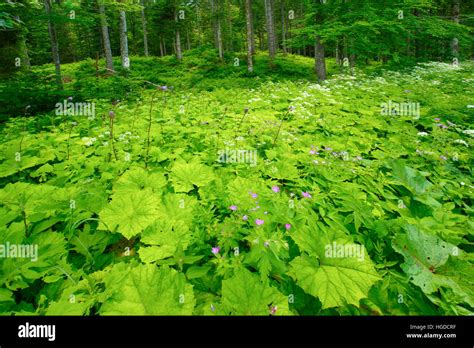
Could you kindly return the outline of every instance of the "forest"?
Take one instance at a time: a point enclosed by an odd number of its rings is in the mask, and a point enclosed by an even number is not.
[[[474,114],[474,1],[456,0],[3,0],[0,6],[0,316],[108,316],[112,315],[281,316],[469,316],[474,314],[473,124]]]

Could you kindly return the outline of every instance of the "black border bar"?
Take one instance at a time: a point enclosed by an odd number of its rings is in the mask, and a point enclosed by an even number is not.
[[[336,346],[341,345],[349,346],[360,345],[431,346],[446,345],[450,347],[473,347],[474,339],[474,317],[295,317],[182,317],[138,317],[82,317],[60,316],[39,317],[35,316],[0,316],[0,348],[7,348],[17,346],[64,346],[125,345],[133,347],[149,344],[161,346],[172,346],[187,345],[191,346],[227,345],[231,344],[244,345],[282,344],[291,347],[303,344]],[[18,337],[19,327],[27,322],[31,325],[55,325],[55,340],[51,342],[46,338],[22,338]],[[408,338],[407,334],[427,334],[428,337],[416,338]],[[440,334],[447,334],[452,337],[434,338]]]

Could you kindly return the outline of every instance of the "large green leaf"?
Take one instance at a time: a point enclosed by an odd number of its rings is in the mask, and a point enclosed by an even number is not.
[[[151,189],[155,192],[160,192],[166,185],[166,179],[163,174],[157,173],[148,173],[145,169],[141,168],[134,168],[125,172],[114,184],[114,193],[129,193],[134,192],[140,190]]]
[[[114,266],[105,277],[104,281],[107,291],[108,297],[103,304],[100,310],[101,315],[189,315],[193,313],[195,302],[192,286],[186,282],[184,274],[176,272],[176,270],[165,267],[159,268],[154,265],[129,265],[121,263]]]
[[[422,194],[426,192],[432,185],[420,172],[416,170],[405,165],[403,160],[397,160],[396,161],[392,161],[391,165],[393,178],[397,181],[402,184],[416,194]]]
[[[64,261],[67,254],[66,242],[62,234],[50,232],[44,232],[34,235],[27,239],[20,238],[24,233],[22,223],[12,223],[8,230],[0,230],[0,241],[11,249],[13,244],[16,248],[20,244],[25,246],[28,245],[28,249],[31,253],[25,258],[14,257],[0,258],[0,284],[4,284],[8,288],[12,290],[16,290],[20,288],[26,288],[29,284],[38,279],[42,279],[46,282],[53,282],[67,276],[72,272],[69,265]]]
[[[172,181],[175,192],[188,192],[192,190],[194,185],[200,187],[206,185],[214,179],[214,175],[212,169],[202,164],[196,158],[194,160],[188,163],[181,161],[175,163],[171,171],[170,178]]]
[[[115,229],[128,239],[136,235],[141,232],[155,221],[159,216],[159,209],[160,199],[149,189],[129,193],[117,194],[113,195],[112,202],[107,205],[100,213],[101,224],[99,228],[114,231]]]
[[[257,275],[253,274],[244,268],[238,268],[232,278],[226,279],[222,282],[222,304],[224,312],[235,315],[269,315],[273,306],[277,307],[275,314],[290,314],[288,307],[288,299],[275,288],[268,284],[268,279],[262,282]]]
[[[438,290],[442,287],[452,290],[460,296],[464,301],[472,306],[474,305],[474,293],[472,287],[469,282],[474,278],[474,272],[468,262],[463,260],[463,252],[455,246],[443,241],[436,236],[421,232],[415,225],[407,225],[405,228],[406,232],[397,234],[392,243],[393,247],[396,251],[404,256],[405,261],[401,266],[403,270],[407,275],[412,283],[420,287],[426,294],[430,294]]]
[[[290,275],[305,292],[319,298],[324,308],[336,307],[348,304],[358,305],[360,299],[366,298],[371,287],[380,277],[376,272],[373,264],[364,248],[353,243],[348,235],[335,222],[330,228],[319,223],[306,226],[294,232],[292,236],[304,254],[294,259],[291,263]],[[341,248],[349,247],[358,249],[361,257],[354,257],[350,255],[344,255],[338,256],[334,254],[326,253],[328,248],[334,249],[334,245]]]

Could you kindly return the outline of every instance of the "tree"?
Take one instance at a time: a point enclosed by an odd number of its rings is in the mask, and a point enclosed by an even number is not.
[[[253,72],[253,58],[254,44],[253,27],[252,4],[252,0],[245,0],[246,23],[247,35],[247,67],[249,72]]]
[[[325,55],[325,50],[324,46],[321,42],[321,36],[317,34],[315,36],[315,69],[317,76],[320,81],[322,81],[326,80],[327,76],[326,70]]]
[[[52,55],[55,66],[56,80],[57,85],[60,90],[64,89],[63,88],[62,78],[61,71],[61,65],[60,61],[59,50],[55,27],[51,19],[51,4],[50,0],[44,0],[44,4],[46,13],[48,17],[48,29],[51,43]]]
[[[109,71],[112,72],[114,71],[114,67],[113,62],[112,53],[109,35],[106,15],[105,11],[105,7],[101,0],[100,2],[99,0],[99,8],[101,28],[103,45],[106,59],[106,66]]]
[[[282,40],[282,47],[284,56],[288,55],[287,54],[286,39],[286,25],[285,4],[285,0],[281,0],[280,6],[281,14],[281,20]]]
[[[127,69],[127,71],[130,67],[129,54],[128,47],[127,26],[126,13],[124,10],[120,10],[119,16],[120,18],[120,42],[121,56],[122,68]]]
[[[141,17],[143,33],[144,51],[144,55],[148,57],[149,56],[148,45],[147,28],[147,24],[145,12],[145,0],[141,0],[141,8],[140,13],[141,11]]]
[[[222,34],[220,17],[220,13],[221,7],[219,3],[222,0],[211,0],[211,9],[213,16],[213,25],[215,41],[216,48],[217,48],[219,53],[219,57],[222,61],[223,57],[223,49]]]
[[[175,36],[175,43],[176,57],[180,62],[182,59],[181,39],[180,37],[180,30],[178,22],[178,12],[176,8],[175,9],[175,19],[176,23]]]
[[[270,60],[270,64],[273,68],[274,64],[274,60],[276,55],[276,37],[274,19],[274,15],[273,11],[274,5],[274,0],[265,0],[265,4],[266,24],[267,30],[268,48]]]
[[[453,0],[452,13],[452,18],[454,22],[454,23],[459,24],[460,18],[460,1],[458,0]],[[457,58],[459,57],[459,42],[458,38],[454,38],[452,41],[451,45],[452,51],[453,56]]]

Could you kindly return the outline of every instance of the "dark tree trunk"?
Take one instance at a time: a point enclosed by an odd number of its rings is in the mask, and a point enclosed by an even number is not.
[[[45,10],[47,14],[48,18],[48,29],[51,43],[53,60],[55,65],[56,81],[58,87],[61,91],[63,89],[63,85],[62,81],[60,60],[58,44],[57,40],[55,27],[50,18],[51,14],[51,4],[50,0],[44,0]]]
[[[253,27],[252,4],[252,0],[245,0],[246,19],[247,37],[247,61],[248,71],[251,72],[253,71],[253,48],[254,44],[253,31]]]

